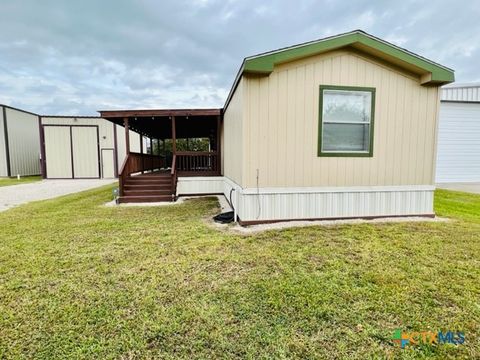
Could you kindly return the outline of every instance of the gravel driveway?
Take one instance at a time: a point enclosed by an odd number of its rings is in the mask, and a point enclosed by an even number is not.
[[[471,182],[469,183],[437,183],[436,185],[438,188],[457,191],[468,192],[473,193],[480,194],[480,182]]]
[[[0,188],[0,211],[4,211],[15,206],[34,201],[49,199],[98,187],[109,184],[115,183],[118,180],[112,179],[73,179],[71,180],[45,180],[38,182],[1,187]]]

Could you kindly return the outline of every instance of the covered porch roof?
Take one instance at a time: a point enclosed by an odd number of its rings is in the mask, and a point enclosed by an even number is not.
[[[124,126],[127,118],[129,129],[141,134],[146,137],[158,139],[167,139],[172,138],[172,134],[175,133],[176,138],[195,138],[208,137],[212,135],[212,131],[217,131],[218,122],[222,113],[222,109],[216,108],[208,109],[155,109],[133,110],[103,110],[99,111],[101,117],[119,125]],[[172,123],[175,123],[175,131],[172,131]]]

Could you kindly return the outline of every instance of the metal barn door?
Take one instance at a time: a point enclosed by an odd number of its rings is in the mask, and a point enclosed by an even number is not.
[[[71,126],[73,169],[74,178],[100,178],[99,150],[98,145],[99,140],[98,137],[98,128],[89,126]]]
[[[46,172],[48,178],[72,178],[73,175],[72,170],[72,159],[70,129],[70,127],[62,126],[44,126],[45,157],[46,159]]]
[[[105,178],[114,178],[115,176],[115,164],[114,166],[115,156],[114,149],[103,149],[101,150],[102,158],[102,177]]]
[[[437,153],[436,176],[436,182],[440,183],[445,182],[480,182],[480,104],[476,103],[456,103],[442,102],[440,106]]]

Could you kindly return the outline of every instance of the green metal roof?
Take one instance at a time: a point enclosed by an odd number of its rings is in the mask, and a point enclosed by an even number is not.
[[[354,30],[354,31],[285,48],[252,56],[245,58],[235,80],[234,84],[225,104],[226,109],[230,100],[242,75],[246,73],[269,75],[273,70],[276,65],[323,53],[334,50],[346,47],[351,47],[380,59],[411,72],[420,76],[420,81],[422,85],[431,86],[440,86],[454,81],[454,71],[451,69],[373,36],[361,30]]]

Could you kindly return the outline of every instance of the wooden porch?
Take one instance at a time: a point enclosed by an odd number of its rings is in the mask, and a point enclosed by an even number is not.
[[[101,117],[123,126],[125,130],[126,156],[119,172],[119,202],[142,202],[175,201],[178,176],[217,176],[221,174],[220,147],[221,109],[194,109],[192,110],[142,110],[100,111]],[[130,129],[142,135],[140,152],[130,152]],[[189,139],[205,139],[201,145],[205,146],[208,138],[208,151],[189,149]],[[186,149],[178,149],[179,139],[186,140]],[[150,142],[148,153],[144,153],[144,139]]]

